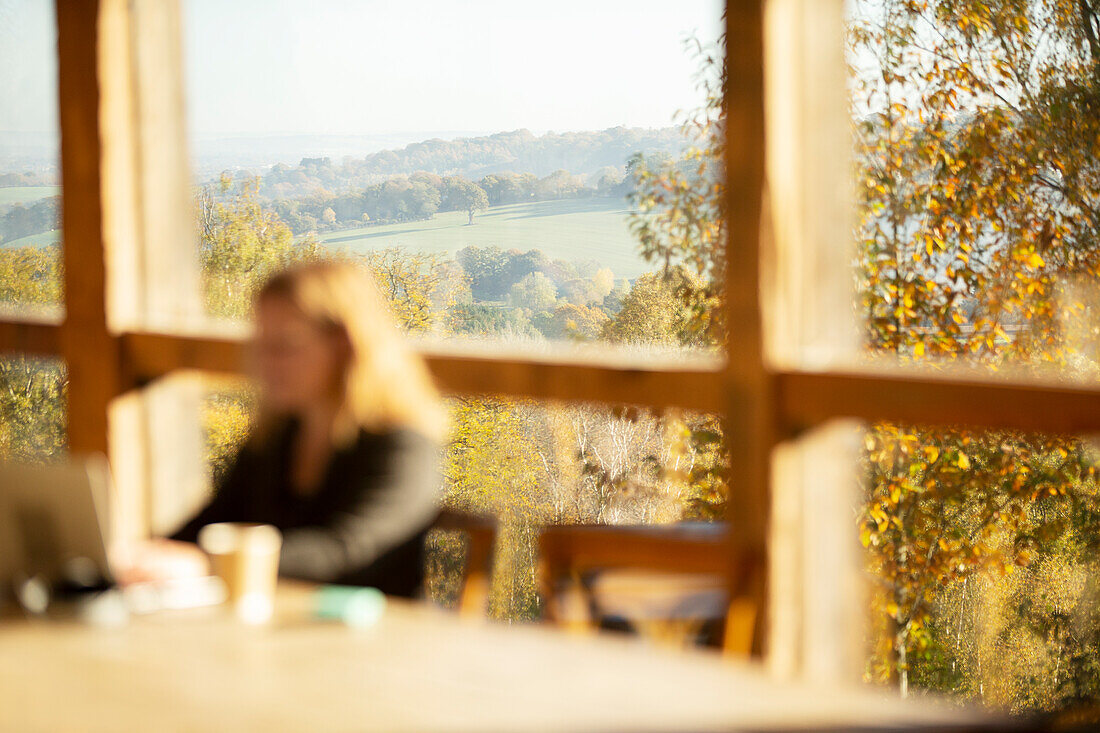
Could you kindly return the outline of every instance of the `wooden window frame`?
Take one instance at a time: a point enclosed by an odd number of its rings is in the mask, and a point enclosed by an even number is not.
[[[776,447],[842,418],[1078,434],[1100,430],[1100,389],[1030,380],[993,381],[976,374],[923,374],[894,367],[889,370],[785,368],[766,341],[787,327],[761,310],[771,246],[805,247],[806,232],[826,226],[809,214],[800,231],[794,186],[845,187],[849,172],[833,160],[797,159],[790,178],[771,170],[771,196],[766,192],[768,135],[777,127],[766,123],[766,4],[794,10],[813,29],[843,22],[842,0],[728,0],[727,11],[727,145],[727,249],[726,316],[732,327],[723,361],[695,359],[660,366],[643,356],[569,350],[538,356],[465,355],[441,346],[421,349],[441,388],[448,393],[684,408],[723,415],[731,462],[730,521],[740,544],[763,562],[769,551],[769,523],[776,490],[772,461]],[[184,370],[234,374],[242,371],[245,334],[183,334],[151,329],[128,317],[148,271],[132,264],[183,235],[166,230],[159,236],[140,220],[141,191],[166,185],[144,178],[134,139],[183,150],[179,109],[166,114],[143,113],[134,100],[133,62],[128,52],[134,6],[157,15],[162,32],[179,35],[178,3],[170,0],[57,0],[65,290],[65,315],[59,319],[11,312],[0,315],[0,350],[58,358],[66,364],[69,381],[68,426],[70,451],[110,454],[116,474],[138,473],[148,451],[119,449],[138,434],[117,428],[128,420],[116,414],[131,397],[155,381]],[[828,110],[832,124],[817,122],[814,145],[845,149],[847,119],[834,103]],[[183,99],[179,53],[152,73]],[[823,79],[811,78],[816,96],[843,95],[842,72],[835,68]],[[816,74],[811,62],[776,55],[768,57],[776,64],[793,64],[787,82]],[[825,54],[842,66],[842,39],[816,33]]]

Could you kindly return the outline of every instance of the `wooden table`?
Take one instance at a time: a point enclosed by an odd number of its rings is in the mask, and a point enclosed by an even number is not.
[[[425,606],[391,600],[379,625],[361,630],[310,619],[310,590],[286,585],[280,589],[275,620],[266,627],[241,627],[218,608],[134,618],[128,626],[114,629],[91,628],[74,623],[19,620],[0,621],[0,729],[7,731],[320,731],[337,730],[438,731],[646,731],[911,729],[976,730],[987,720],[927,703],[905,703],[873,692],[774,684],[750,666],[733,663],[709,652],[676,652],[617,638],[575,638],[552,629],[474,622]]]

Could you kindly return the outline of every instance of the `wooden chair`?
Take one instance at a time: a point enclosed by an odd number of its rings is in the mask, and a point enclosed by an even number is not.
[[[484,616],[488,609],[489,591],[492,574],[493,551],[496,535],[496,518],[442,509],[433,524],[432,529],[462,532],[468,539],[467,551],[462,576],[458,607],[460,614],[467,616]]]
[[[760,647],[759,610],[762,606],[764,569],[759,558],[734,548],[726,523],[697,523],[666,525],[555,525],[542,528],[539,545],[540,583],[546,620],[576,631],[590,632],[596,628],[601,605],[593,578],[614,576],[622,571],[644,571],[610,589],[611,594],[627,587],[631,593],[645,592],[648,585],[656,595],[710,593],[721,598],[722,648],[729,653],[747,654]],[[676,607],[665,604],[667,610],[692,612],[691,605]]]

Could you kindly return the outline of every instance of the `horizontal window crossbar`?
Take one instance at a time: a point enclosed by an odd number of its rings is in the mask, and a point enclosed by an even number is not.
[[[804,372],[788,370],[774,374],[780,423],[792,433],[841,417],[870,421],[887,420],[915,424],[971,426],[1062,434],[1100,433],[1100,390],[1082,385],[1019,379],[996,381],[975,376],[913,374],[902,372]],[[680,408],[720,413],[727,411],[726,375],[719,359],[707,356],[650,355],[603,349],[559,349],[533,355],[489,353],[479,345],[417,344],[445,393]],[[221,335],[187,335],[136,332],[118,336],[124,364],[136,387],[182,369],[228,374],[241,374],[245,361],[245,335],[239,330]],[[64,327],[58,313],[0,314],[0,352],[61,357],[61,332]]]
[[[475,348],[459,348],[421,343],[417,345],[443,392],[451,394],[494,395],[536,399],[631,404],[660,408],[673,406],[712,412],[723,411],[724,377],[720,360],[712,357],[649,357],[603,349],[566,349],[530,356],[477,354]],[[122,336],[124,359],[138,380],[145,382],[163,376],[176,369],[190,369],[226,373],[242,372],[245,356],[244,341],[238,337],[214,337],[141,333],[129,333]]]
[[[1075,435],[1100,431],[1100,390],[1085,386],[1035,380],[1013,380],[997,381],[972,377],[924,375],[908,373],[811,373],[791,371],[778,374],[776,389],[779,409],[788,428],[794,431],[811,427],[835,418],[854,418],[870,421],[889,421],[918,425],[950,426],[1018,430],[1028,432]]]
[[[17,314],[0,313],[0,353],[21,353],[39,356],[59,356],[61,349],[61,328],[62,318],[59,311],[38,311],[31,313],[21,311]]]

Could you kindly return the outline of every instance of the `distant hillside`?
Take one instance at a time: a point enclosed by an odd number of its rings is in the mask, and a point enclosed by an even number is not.
[[[391,176],[423,171],[440,175],[460,175],[472,180],[494,173],[508,172],[527,173],[542,177],[559,170],[565,170],[575,175],[590,176],[607,167],[622,169],[635,152],[677,154],[687,143],[679,127],[651,129],[617,127],[601,131],[536,134],[523,130],[450,140],[434,139],[408,145],[400,149],[379,151],[358,159],[305,158],[296,167],[278,163],[263,175],[263,193],[273,198],[293,198],[322,191],[338,192],[379,182]]]
[[[193,173],[198,181],[207,180],[226,170],[234,171],[244,169],[263,170],[280,163],[293,167],[303,158],[330,158],[338,161],[348,157],[359,158],[383,150],[394,149],[430,138],[454,139],[459,137],[489,134],[488,130],[418,131],[361,135],[307,134],[213,136],[197,136],[192,141]]]
[[[327,249],[361,252],[395,247],[410,251],[430,252],[454,257],[465,247],[498,247],[506,252],[538,250],[551,260],[573,262],[595,261],[595,268],[608,267],[616,278],[634,278],[651,269],[638,253],[638,243],[628,227],[626,202],[621,199],[591,198],[571,200],[556,200],[496,206],[478,214],[472,226],[468,224],[466,214],[460,211],[440,213],[425,221],[339,230],[321,234],[319,238]],[[502,286],[506,292],[511,283]]]

